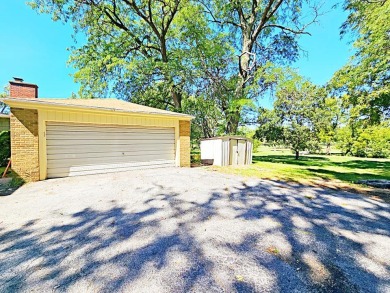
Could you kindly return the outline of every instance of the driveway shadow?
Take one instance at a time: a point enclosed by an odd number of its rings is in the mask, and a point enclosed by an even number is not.
[[[228,189],[215,189],[201,199],[176,192],[169,187],[159,186],[159,191],[142,202],[136,212],[115,202],[105,210],[86,208],[70,215],[66,215],[55,225],[45,225],[42,219],[27,221],[23,226],[10,230],[0,225],[0,292],[14,292],[32,290],[87,290],[99,292],[135,291],[141,289],[152,292],[224,291],[233,292],[384,292],[390,288],[390,222],[388,205],[348,193],[336,193],[322,188],[310,189],[302,185],[291,186],[277,182],[263,181],[254,185],[243,182]]]

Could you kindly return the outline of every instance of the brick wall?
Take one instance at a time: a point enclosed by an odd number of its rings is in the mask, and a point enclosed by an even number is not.
[[[179,121],[179,126],[180,146],[180,167],[190,167],[190,121]]]
[[[11,149],[12,169],[22,178],[27,182],[32,181],[39,181],[39,167],[38,124],[38,115],[37,110],[11,108],[11,116],[10,120],[11,128]]]
[[[10,97],[27,98],[37,98],[38,96],[38,89],[37,85],[24,83],[20,82],[16,82],[10,81]]]

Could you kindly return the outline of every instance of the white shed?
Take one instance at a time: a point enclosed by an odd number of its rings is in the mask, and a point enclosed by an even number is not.
[[[222,137],[217,137],[205,139],[202,139],[200,143],[201,153],[201,163],[206,164],[221,166],[234,165],[247,165],[252,163],[252,151],[253,147],[252,140],[248,138],[244,137],[236,136],[224,136]]]

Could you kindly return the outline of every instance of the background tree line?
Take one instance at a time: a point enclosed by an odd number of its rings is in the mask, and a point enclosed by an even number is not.
[[[346,1],[344,8],[350,12],[348,19],[342,26],[341,35],[349,31],[353,32],[355,36],[354,47],[355,53],[344,67],[337,71],[329,82],[322,87],[315,86],[295,73],[288,73],[278,80],[273,110],[260,109],[259,118],[259,128],[256,133],[256,138],[272,143],[291,146],[297,157],[302,150],[318,151],[321,143],[326,144],[328,153],[330,153],[330,146],[334,145],[345,154],[366,157],[390,157],[390,89],[389,85],[390,43],[390,1]]]
[[[329,149],[335,143],[346,153],[363,156],[388,156],[389,136],[389,26],[389,1],[383,0],[366,1],[350,0],[340,1],[349,15],[341,30],[342,36],[351,31],[355,37],[354,44],[355,54],[347,64],[337,72],[327,85],[318,87],[288,67],[299,58],[301,51],[298,45],[299,35],[308,34],[307,27],[318,20],[322,13],[320,0],[209,0],[33,0],[29,4],[39,12],[52,14],[53,19],[72,23],[76,35],[81,34],[85,39],[82,45],[72,48],[70,62],[77,70],[73,78],[81,84],[80,96],[86,98],[111,96],[146,105],[194,115],[192,134],[193,140],[223,134],[236,134],[240,132],[239,126],[254,122],[259,124],[255,137],[264,141],[290,146],[297,156],[301,150],[317,150],[320,142],[326,144]],[[274,110],[257,109],[254,103],[272,91],[274,98]]]

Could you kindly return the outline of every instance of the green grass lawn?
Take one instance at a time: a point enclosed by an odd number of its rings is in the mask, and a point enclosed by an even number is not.
[[[7,177],[13,177],[16,175],[12,172],[13,171],[9,169],[7,173]],[[0,179],[3,174],[6,167],[1,167],[0,165]]]
[[[1,167],[0,165],[0,179],[3,174],[5,169],[5,167]]]
[[[301,183],[312,182],[345,183],[356,187],[355,182],[362,179],[390,179],[390,159],[370,159],[353,157],[317,155],[301,156],[299,160],[295,160],[294,155],[288,150],[278,150],[272,151],[271,149],[263,148],[253,155],[253,164],[249,166],[231,167],[219,167],[218,170],[227,173],[261,178],[301,182]]]

